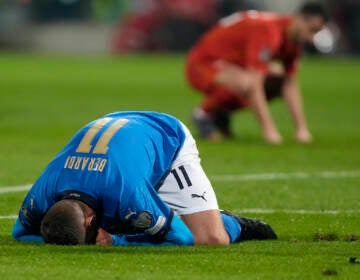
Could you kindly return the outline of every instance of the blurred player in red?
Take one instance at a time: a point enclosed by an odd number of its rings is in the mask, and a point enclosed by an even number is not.
[[[322,29],[327,19],[325,12],[319,4],[313,3],[307,3],[294,15],[285,15],[266,12],[250,11],[242,13],[236,13],[222,19],[199,40],[189,52],[186,63],[186,74],[188,82],[196,89],[204,93],[205,97],[200,106],[193,111],[193,120],[201,137],[211,140],[218,140],[222,138],[231,136],[230,123],[230,113],[238,109],[250,108],[254,111],[262,127],[264,140],[273,144],[281,143],[282,138],[275,125],[266,102],[274,97],[282,95],[285,100],[293,118],[296,128],[295,140],[304,143],[311,142],[312,136],[309,130],[303,113],[301,93],[297,81],[297,66],[304,43],[312,43],[314,35]]]

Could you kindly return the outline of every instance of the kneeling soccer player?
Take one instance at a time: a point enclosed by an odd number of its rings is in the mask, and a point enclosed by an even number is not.
[[[296,130],[295,138],[298,142],[307,143],[313,141],[304,115],[301,92],[297,80],[298,65],[304,44],[313,42],[314,35],[322,29],[327,19],[327,15],[321,5],[317,3],[307,3],[294,15],[250,11],[234,14],[222,19],[201,38],[191,49],[186,59],[186,77],[190,85],[202,93],[204,97],[201,105],[193,111],[193,121],[201,137],[210,140],[219,140],[223,138],[232,136],[230,125],[231,116],[235,111],[249,108],[253,110],[262,128],[264,138],[268,143],[277,144],[282,143],[282,138],[273,120],[267,102],[278,96],[283,96],[294,120]]]
[[[79,130],[70,141],[49,164],[30,190],[23,202],[13,229],[13,237],[20,241],[35,241],[65,245],[74,244],[125,245],[163,245],[228,244],[243,240],[258,239],[275,239],[276,235],[270,226],[259,220],[234,216],[231,213],[219,210],[215,194],[210,183],[201,166],[196,144],[188,129],[177,119],[169,115],[160,113],[128,111],[111,113],[90,123]]]

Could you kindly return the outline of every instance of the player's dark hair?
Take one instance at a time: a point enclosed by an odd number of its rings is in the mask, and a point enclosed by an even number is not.
[[[62,245],[71,245],[86,244],[86,234],[84,212],[80,205],[81,202],[74,200],[69,200],[65,199],[67,200],[62,200],[56,203],[48,210],[41,223],[41,234],[45,242],[48,243]]]
[[[307,2],[299,9],[299,13],[305,16],[320,16],[325,22],[329,20],[329,17],[327,12],[323,6],[319,3],[315,2]]]

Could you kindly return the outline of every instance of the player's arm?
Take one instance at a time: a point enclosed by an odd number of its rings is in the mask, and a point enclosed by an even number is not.
[[[13,227],[12,234],[13,238],[18,241],[37,242],[43,242],[43,240],[42,236],[35,234],[31,231],[25,228],[20,221],[18,217]]]
[[[280,143],[282,140],[281,136],[278,131],[271,116],[267,101],[264,87],[265,77],[269,69],[274,51],[278,48],[279,41],[278,40],[278,34],[269,26],[259,26],[250,31],[246,45],[246,61],[249,77],[250,85],[248,93],[251,107],[258,119],[263,129],[263,134],[266,141],[276,144]],[[260,36],[257,34],[263,34]]]
[[[193,245],[193,236],[190,230],[180,218],[174,214],[167,204],[164,203],[153,188],[146,185],[145,179],[141,179],[138,175],[144,172],[130,165],[140,162],[140,157],[139,160],[129,161],[126,170],[128,176],[125,182],[124,178],[124,188],[126,191],[121,192],[121,196],[119,199],[121,208],[119,210],[118,216],[121,221],[131,226],[137,234],[115,234],[111,235],[102,229],[99,230],[96,243],[100,245],[106,245],[125,246],[129,245],[146,246],[181,245]],[[137,174],[132,174],[133,170],[137,170]]]
[[[160,235],[155,236],[147,233],[133,234],[126,234],[112,235],[104,230],[103,229],[99,229],[98,235],[96,240],[96,244],[106,246],[114,245],[115,246],[160,246],[183,245],[193,245],[194,242],[193,237],[191,232],[185,224],[176,215],[172,219],[169,229],[165,232]]]
[[[264,86],[264,76],[263,71],[253,68],[244,69],[238,66],[228,62],[219,60],[217,63],[218,72],[215,78],[215,82],[219,85],[224,86],[230,89],[234,92],[240,95],[247,95],[250,101],[250,105],[257,117],[263,129],[263,133],[265,140],[271,143],[281,143],[281,137],[274,123],[269,110],[265,95]]]
[[[263,131],[263,135],[266,141],[270,143],[277,144],[282,141],[281,137],[273,121],[268,105],[265,95],[264,86],[264,82],[265,76],[262,72],[255,70],[249,70],[250,80],[252,81],[248,93],[249,98],[250,102],[250,106],[256,115],[262,127]]]
[[[304,143],[311,142],[312,138],[311,134],[309,131],[303,110],[303,106],[301,92],[298,85],[297,80],[295,76],[288,76],[285,81],[283,88],[283,95],[289,109],[291,113],[294,123],[296,127],[296,133],[295,137],[297,141]]]
[[[20,208],[19,214],[17,218],[13,227],[12,233],[13,239],[20,241],[39,242],[43,242],[40,232],[40,226],[42,218],[47,209],[47,200],[43,198],[42,193],[40,190],[41,182],[34,183],[34,185],[26,196]]]
[[[269,110],[264,89],[264,80],[265,74],[268,70],[268,66],[271,61],[273,50],[276,49],[277,41],[273,39],[274,35],[268,27],[261,26],[259,27],[253,27],[248,33],[248,37],[243,47],[243,51],[246,55],[244,63],[245,65],[241,66],[225,61],[218,61],[216,65],[218,71],[215,77],[215,83],[226,87],[240,95],[247,95],[250,102],[251,107],[259,121],[262,127],[265,140],[271,143],[280,143],[282,139],[274,123]]]
[[[12,235],[14,239],[20,241],[39,242],[43,242],[43,239],[40,234],[40,224],[42,215],[37,206],[31,194],[28,194],[23,203],[19,212],[19,215],[15,222],[14,227],[13,225]]]

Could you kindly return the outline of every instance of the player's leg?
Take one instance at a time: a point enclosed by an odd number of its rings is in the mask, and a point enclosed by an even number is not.
[[[204,211],[198,212],[191,214],[186,214],[181,216],[182,219],[192,232],[194,239],[194,244],[199,245],[226,245],[230,244],[230,238],[225,228],[219,212],[218,210],[208,210]],[[240,227],[241,226],[237,225],[238,231],[238,235],[240,235]]]
[[[254,81],[253,80],[253,75],[251,71],[238,65],[223,60],[219,60],[215,62],[216,71],[216,75],[214,77],[214,82],[217,86],[224,87],[230,90],[239,96],[246,96],[253,86]]]
[[[273,229],[268,224],[263,221],[257,219],[245,217],[238,216],[231,213],[227,211],[221,210],[221,216],[223,220],[225,225],[231,223],[235,219],[241,226],[241,234],[238,239],[234,240],[234,242],[237,242],[249,240],[260,240],[277,239],[277,236]]]
[[[159,196],[173,209],[175,213],[181,217],[184,222],[190,229],[193,234],[194,240],[194,244],[226,244],[233,243],[238,241],[254,239],[271,239],[276,236],[272,229],[265,223],[258,220],[235,216],[228,212],[220,211],[218,207],[216,196],[210,182],[201,166],[198,152],[195,141],[187,128],[183,125],[186,137],[184,144],[177,158],[173,163],[171,172],[165,179],[163,184],[158,191]]]
[[[195,142],[188,129],[184,127],[186,135],[184,144],[177,158],[173,163],[171,171],[157,192],[164,202],[168,204],[190,229],[193,234],[194,240],[194,244],[229,244],[230,240],[238,238],[240,234],[240,227],[239,223],[233,223],[235,229],[231,231],[237,236],[230,236],[222,220],[214,191],[209,181],[200,164],[200,160]]]
[[[236,106],[236,110],[249,107],[248,92],[251,87],[253,82],[252,75],[249,70],[243,68],[237,65],[228,62],[222,61],[218,61],[214,78],[214,83],[218,87],[227,89],[233,95],[237,97]],[[268,74],[266,76],[264,83],[264,88],[267,100],[269,101],[273,99],[282,95],[282,90],[285,80],[285,75],[284,71],[281,67],[276,64],[271,64]]]
[[[200,108],[210,116],[215,126],[224,136],[228,137],[232,135],[230,128],[230,114],[236,110],[241,110],[249,107],[249,99],[247,93],[251,83],[251,79],[248,71],[236,65],[229,63],[221,63],[223,64],[216,72],[214,79],[215,86],[208,91],[206,96],[202,103]],[[286,77],[278,72],[280,71],[274,72],[270,71],[266,77],[264,83],[265,96],[267,101],[271,101],[277,97],[281,97],[283,85]]]
[[[219,60],[206,60],[196,57],[196,54],[191,54],[187,60],[187,65],[186,72],[189,83],[195,88],[204,93],[204,98],[200,106],[193,111],[192,119],[201,137],[211,140],[218,140],[224,137],[231,137],[232,133],[230,127],[230,117],[232,112],[240,108],[247,107],[248,103],[246,95],[246,90],[249,86],[249,76],[247,71],[236,65]]]
[[[218,73],[215,78],[215,83],[231,90],[239,96],[243,96],[248,97],[250,106],[252,110],[255,114],[262,128],[265,140],[270,143],[277,144],[281,142],[281,137],[275,125],[268,107],[263,85],[264,75],[260,72],[249,68],[244,68],[240,66],[232,64],[228,62],[221,61]]]
[[[214,84],[213,81],[217,70],[214,65],[214,61],[201,57],[201,55],[195,52],[190,52],[190,53],[186,61],[186,79],[191,86],[199,91],[204,95],[204,99],[201,105],[193,110],[192,116],[192,120],[197,130],[200,137],[215,141],[222,139],[221,134],[218,130],[214,120],[213,110],[215,106],[219,106],[218,101],[214,98],[213,93]]]
[[[231,115],[236,109],[240,107],[239,100],[237,96],[232,92],[225,88],[217,87],[208,92],[201,104],[200,107],[196,108],[193,112],[192,120],[198,131],[201,137],[207,139],[214,140],[213,134],[218,134],[222,137],[228,138],[233,136],[231,128]]]

